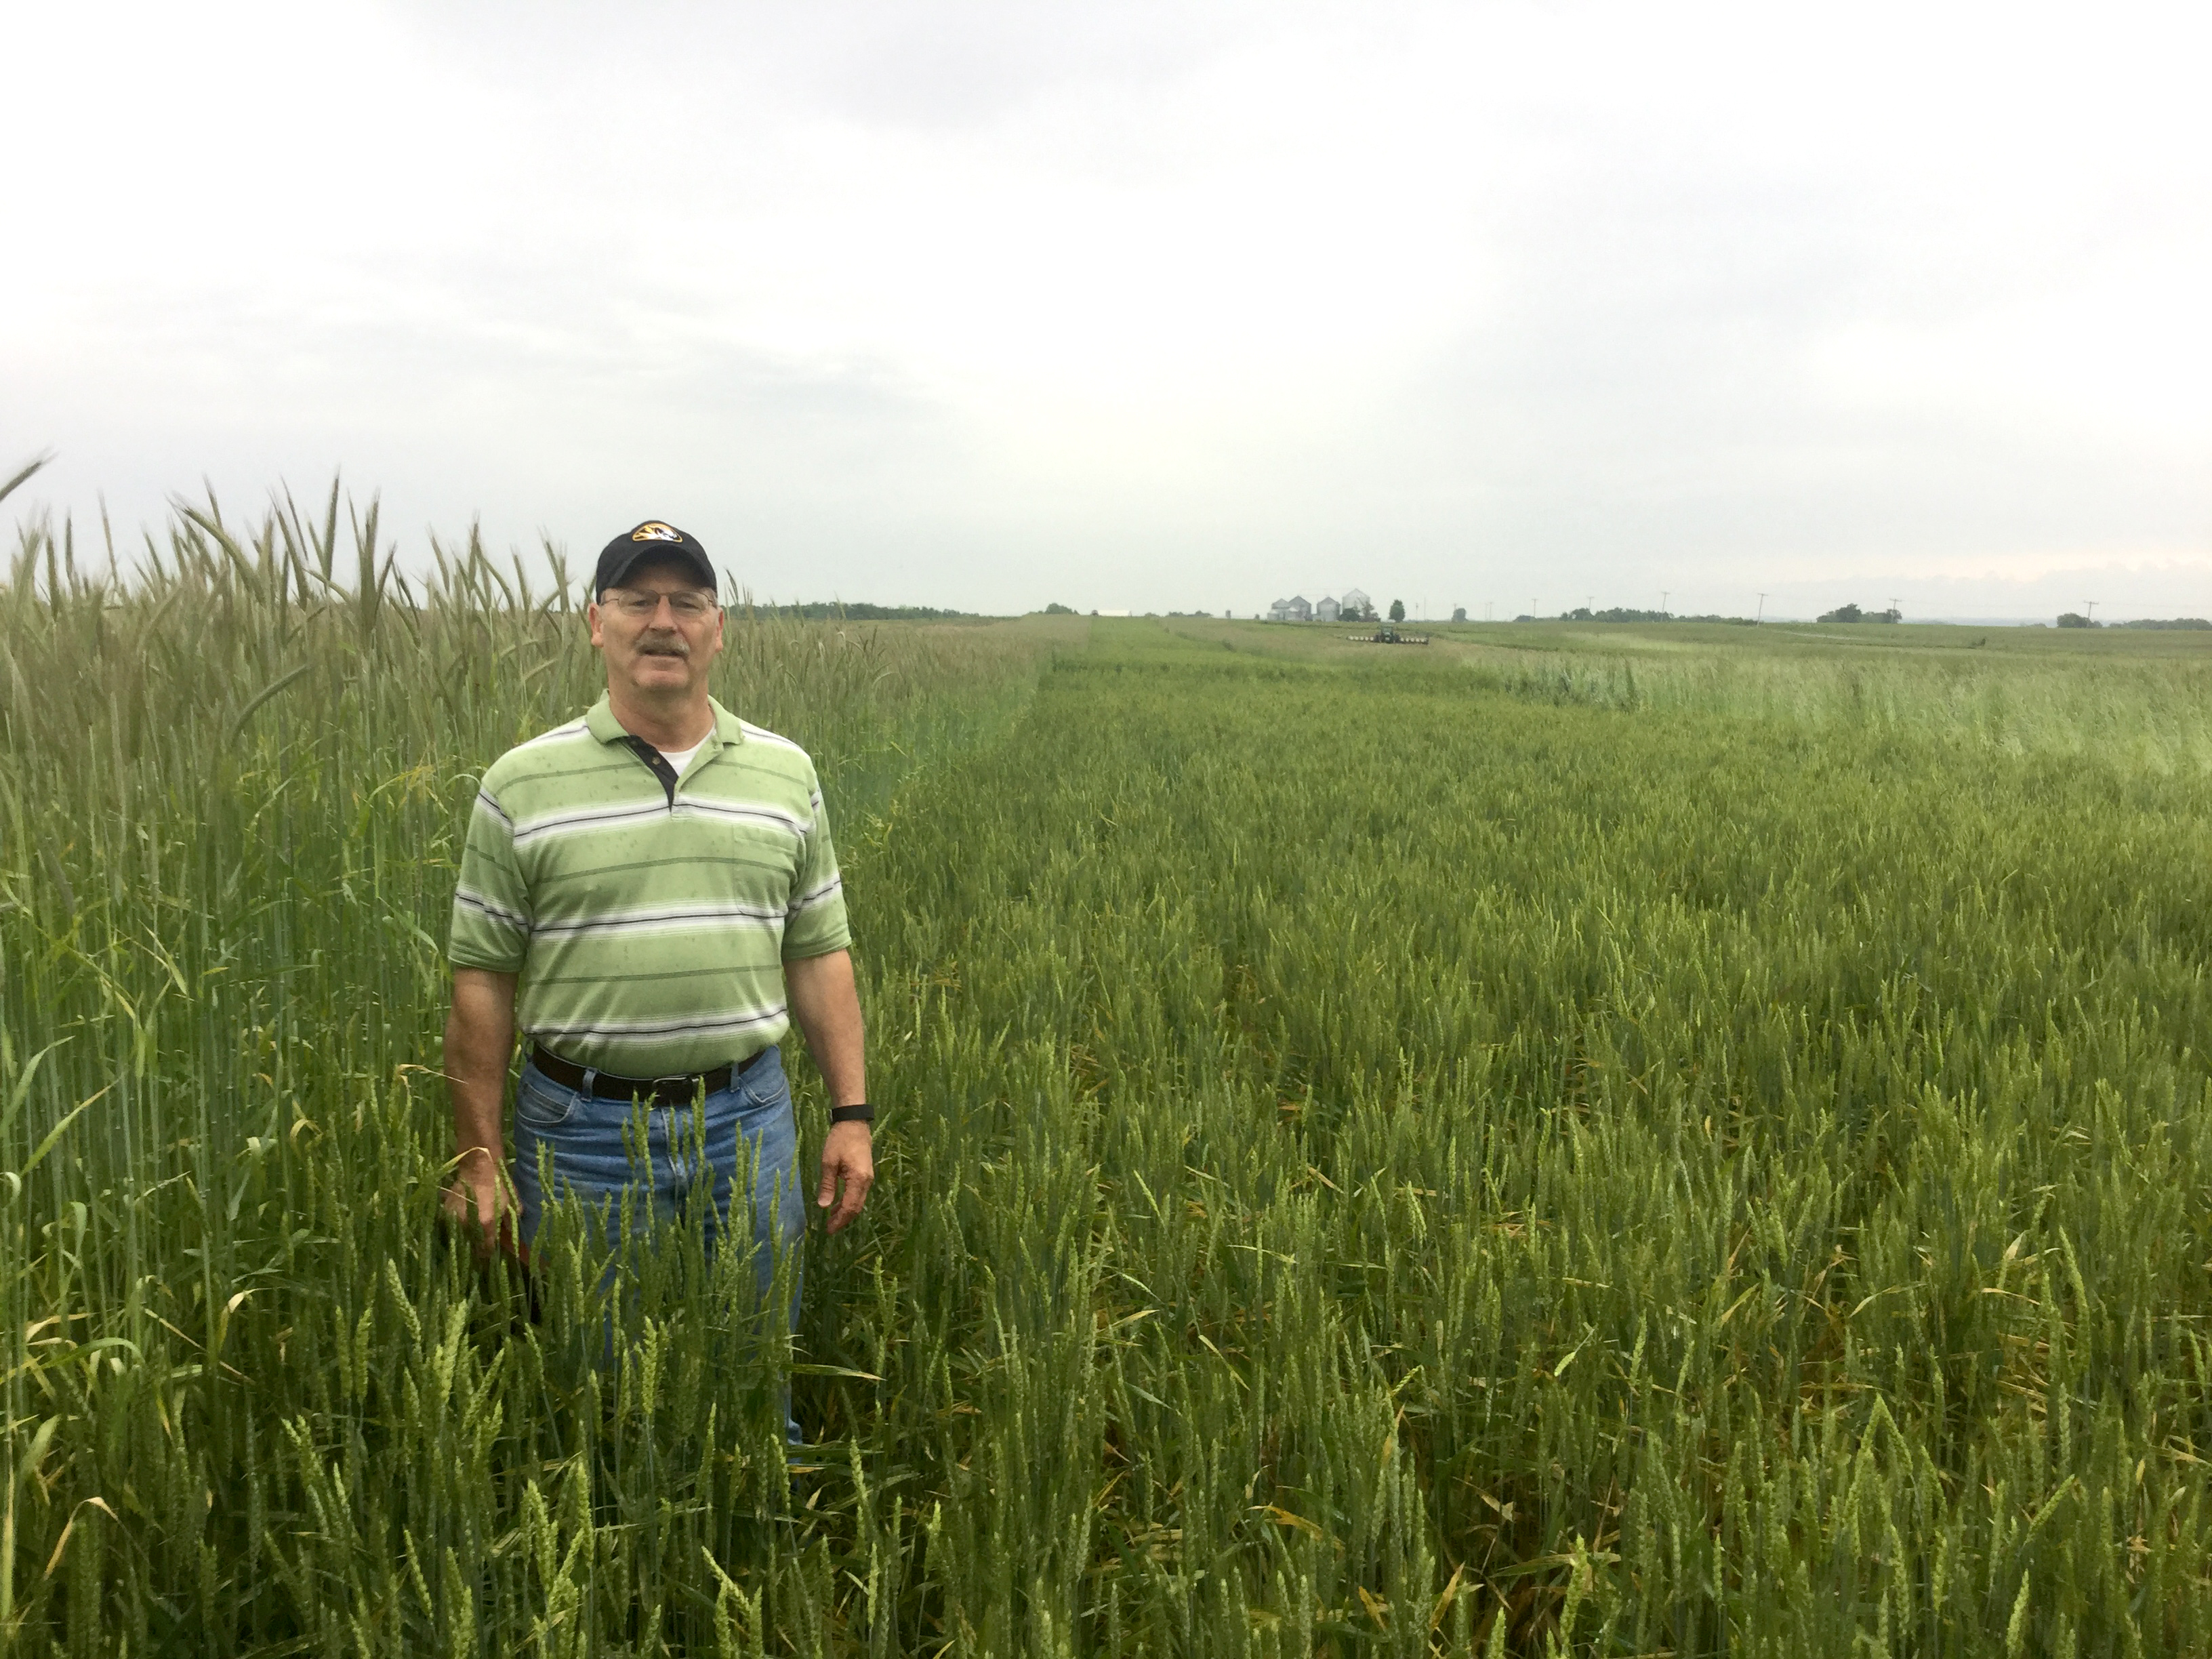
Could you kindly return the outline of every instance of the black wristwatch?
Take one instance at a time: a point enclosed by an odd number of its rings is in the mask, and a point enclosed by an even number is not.
[[[875,1114],[874,1106],[864,1103],[831,1108],[830,1117],[832,1125],[848,1122],[872,1122]]]

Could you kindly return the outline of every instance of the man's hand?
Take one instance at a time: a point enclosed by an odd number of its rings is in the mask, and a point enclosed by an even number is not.
[[[836,1197],[837,1206],[828,1219],[827,1230],[831,1235],[840,1231],[860,1212],[874,1177],[872,1137],[867,1123],[853,1121],[831,1125],[825,1139],[821,1158],[821,1179],[816,1200],[817,1207],[829,1208]]]
[[[442,1190],[444,1212],[455,1221],[472,1221],[489,1236],[510,1206],[510,1199],[498,1164],[482,1147],[471,1147],[461,1155],[453,1182]]]

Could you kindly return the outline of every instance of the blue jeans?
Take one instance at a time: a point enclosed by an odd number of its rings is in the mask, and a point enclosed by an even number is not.
[[[534,1241],[550,1198],[576,1197],[590,1214],[604,1208],[609,1250],[620,1247],[625,1221],[633,1231],[697,1214],[711,1252],[731,1224],[750,1229],[758,1295],[769,1296],[778,1257],[799,1249],[806,1221],[799,1185],[794,1113],[779,1051],[772,1047],[722,1090],[707,1095],[698,1105],[647,1106],[644,1158],[635,1160],[625,1136],[639,1109],[629,1099],[601,1099],[555,1082],[526,1063],[516,1093],[514,1177],[520,1203],[520,1231],[526,1246]],[[541,1150],[549,1154],[555,1191],[549,1195],[540,1179]],[[750,1190],[733,1215],[732,1200],[741,1173],[750,1173]],[[799,1283],[794,1262],[789,1320],[797,1331]]]

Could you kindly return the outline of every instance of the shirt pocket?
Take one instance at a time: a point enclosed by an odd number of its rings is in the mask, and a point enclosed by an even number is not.
[[[728,845],[737,861],[737,880],[741,888],[783,890],[795,879],[802,860],[805,840],[798,831],[777,823],[741,821],[727,826]]]

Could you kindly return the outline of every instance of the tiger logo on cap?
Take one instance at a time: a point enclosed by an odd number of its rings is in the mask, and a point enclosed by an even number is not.
[[[655,541],[682,543],[685,539],[683,532],[668,525],[657,521],[642,524],[632,532],[631,539],[635,542]]]

